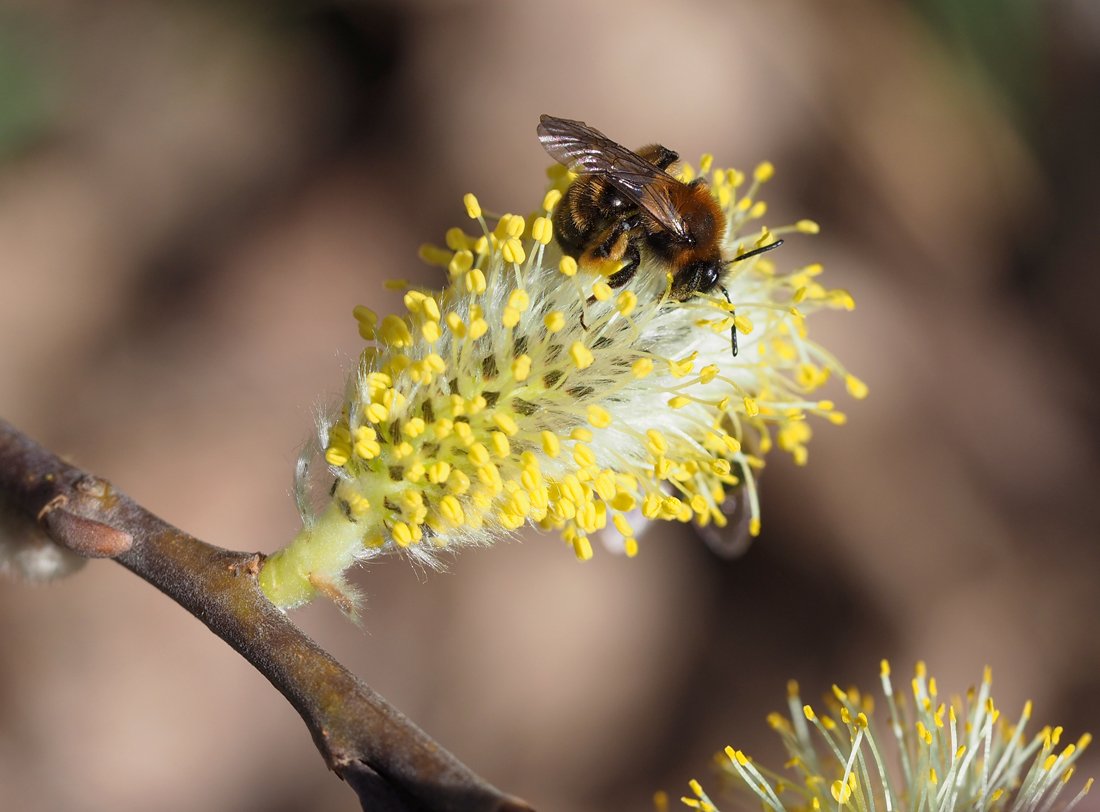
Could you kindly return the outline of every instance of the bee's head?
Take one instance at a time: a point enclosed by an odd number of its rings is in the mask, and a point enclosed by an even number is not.
[[[670,294],[672,298],[682,302],[697,293],[708,293],[717,287],[728,264],[719,256],[693,260],[682,267],[674,276]]]

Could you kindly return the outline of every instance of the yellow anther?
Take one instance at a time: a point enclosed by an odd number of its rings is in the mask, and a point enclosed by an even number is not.
[[[868,393],[868,388],[866,384],[858,378],[850,374],[845,377],[846,388],[850,395],[857,399],[862,399],[866,397]]]
[[[434,298],[430,296],[423,296],[419,302],[418,307],[418,311],[424,315],[425,317],[434,321],[439,321],[441,318],[441,313],[438,304]]]
[[[628,558],[632,558],[637,555],[639,547],[636,538],[632,537],[625,537],[623,543],[623,548],[624,552]]]
[[[510,237],[504,243],[502,250],[502,257],[507,262],[519,264],[524,262],[526,258],[526,253],[519,239],[515,237]]]
[[[519,432],[519,428],[515,420],[506,412],[497,411],[493,415],[492,420],[495,426],[509,436],[514,436]]]
[[[573,453],[574,460],[579,466],[584,467],[595,465],[596,459],[594,454],[588,446],[582,443],[578,443],[574,446]]]
[[[419,258],[428,264],[447,267],[452,257],[452,252],[443,248],[429,244],[422,244],[418,250],[418,254]],[[408,284],[403,280],[391,280],[392,283],[399,283],[399,288],[396,284],[390,289],[404,289]]]
[[[528,309],[530,302],[530,296],[526,290],[520,288],[512,291],[508,299],[508,306],[513,307],[522,312]]]
[[[642,512],[645,517],[649,519],[655,519],[659,517],[661,511],[662,501],[661,496],[655,493],[649,493],[644,499],[642,505]]]
[[[597,428],[606,428],[612,423],[612,416],[607,410],[597,405],[592,405],[586,408],[587,418],[589,423]]]
[[[694,363],[696,356],[695,352],[693,354],[685,358],[678,360],[668,360],[669,370],[673,377],[680,378],[685,377],[693,371]]]
[[[521,313],[517,308],[510,306],[506,306],[503,311],[501,321],[503,326],[508,329],[514,328],[519,322],[521,317]]]
[[[460,502],[454,495],[448,494],[443,497],[439,503],[440,511],[445,519],[451,524],[455,526],[463,525],[465,518],[464,511]]]
[[[482,215],[482,211],[480,205],[476,196],[470,192],[463,196],[463,202],[468,216],[472,219],[479,219]]]
[[[398,316],[390,314],[386,316],[382,321],[380,329],[380,335],[383,341],[394,347],[410,346],[413,342],[412,335],[406,322]]]
[[[589,540],[586,536],[579,536],[573,542],[574,552],[579,561],[585,561],[590,560],[593,556],[593,552],[591,544]]]
[[[472,268],[473,264],[473,254],[468,250],[461,250],[456,252],[454,256],[450,261],[448,265],[448,272],[453,277],[464,273]]]
[[[802,233],[811,234],[816,234],[820,232],[820,227],[818,223],[809,219],[803,219],[798,221],[795,225],[796,230]]]
[[[625,491],[618,491],[609,503],[613,509],[623,512],[628,512],[636,507],[636,500],[633,495]]]
[[[464,278],[465,289],[469,293],[476,295],[480,295],[484,293],[486,289],[486,279],[482,270],[478,268],[473,268],[467,272]]]
[[[754,180],[759,183],[767,182],[774,174],[774,165],[766,161],[758,164],[754,171]]]
[[[535,240],[543,245],[549,244],[553,237],[553,228],[551,220],[545,217],[539,217],[534,220],[532,228],[532,236]]]
[[[358,494],[353,494],[348,500],[348,506],[352,514],[357,517],[361,517],[367,514],[370,508],[370,504],[367,499]]]
[[[499,470],[495,465],[489,464],[478,467],[477,472],[479,481],[484,485],[487,486],[492,494],[500,494],[503,490],[503,482]]]
[[[378,315],[371,309],[362,305],[358,305],[353,308],[353,316],[358,322],[374,325],[378,324]]]
[[[465,337],[467,330],[466,325],[458,314],[454,312],[449,312],[446,317],[446,321],[448,326],[457,338],[461,338]]]
[[[426,423],[422,418],[416,417],[410,419],[401,426],[401,433],[406,437],[411,438],[415,438],[423,434],[426,428]],[[374,430],[368,430],[373,434]]]
[[[543,450],[550,458],[556,458],[560,452],[560,442],[557,436],[553,433],[549,431],[543,431],[540,437]]]
[[[353,314],[358,323],[358,330],[361,337],[366,340],[370,341],[375,339],[378,320],[377,313],[362,305],[354,307]]]
[[[424,358],[423,363],[433,372],[437,374],[443,373],[447,367],[446,363],[442,357],[436,353],[430,353]]]
[[[542,204],[542,209],[548,213],[552,212],[559,202],[562,196],[562,192],[556,189],[552,189],[545,194]]]
[[[617,299],[616,306],[619,312],[624,316],[629,316],[635,310],[637,303],[637,296],[633,291],[627,290],[623,290],[619,295]]]
[[[510,443],[507,435],[502,431],[493,431],[490,435],[490,444],[495,455],[499,458],[504,458],[508,456],[511,450]]]
[[[483,318],[479,317],[472,322],[469,327],[468,333],[470,340],[477,340],[487,332],[489,327],[488,322]]]
[[[531,367],[531,359],[527,354],[522,354],[512,361],[511,370],[514,379],[518,382],[522,382],[526,380],[530,373]]]
[[[346,448],[338,446],[332,446],[325,451],[325,459],[328,464],[337,467],[342,467],[347,463],[350,457],[349,450]]]
[[[699,170],[701,174],[705,174],[709,173],[713,163],[713,155],[706,153],[701,156],[700,161]]]
[[[767,209],[767,204],[763,201],[757,201],[750,209],[748,216],[750,218],[758,219],[766,213]]]
[[[654,366],[653,361],[648,358],[644,357],[636,360],[631,367],[631,371],[635,378],[643,379],[653,372]]]
[[[505,215],[500,222],[504,229],[504,233],[510,238],[518,238],[522,236],[525,230],[526,226],[525,218],[519,215]]]
[[[679,409],[691,403],[691,399],[685,396],[678,395],[668,399],[668,405],[673,409]]]
[[[445,242],[448,248],[456,252],[466,249],[471,239],[461,228],[456,227],[448,228],[445,234]]]
[[[743,398],[743,403],[746,415],[749,417],[756,417],[759,413],[759,407],[757,403],[753,398],[747,396]]]
[[[647,446],[651,453],[657,456],[664,455],[668,449],[668,444],[663,434],[659,431],[655,429],[646,430]]]
[[[451,473],[447,480],[447,486],[448,490],[455,494],[460,495],[465,494],[469,489],[471,485],[470,478],[462,471],[455,469]]]
[[[544,323],[548,332],[552,334],[558,332],[563,329],[566,323],[564,313],[557,311],[552,311],[545,316]]]
[[[486,465],[490,460],[490,455],[488,450],[485,445],[479,442],[475,442],[471,446],[468,451],[470,459],[474,464],[479,466]]]
[[[721,370],[717,365],[712,364],[704,367],[699,373],[700,383],[707,384],[714,380]]]
[[[406,547],[413,543],[414,539],[412,530],[406,522],[395,522],[391,530],[394,542],[400,547]]]
[[[386,421],[389,417],[389,410],[384,403],[371,403],[366,410],[366,416],[368,420],[373,423],[380,423]]]
[[[559,271],[564,275],[568,277],[573,277],[577,272],[578,268],[576,260],[572,257],[567,255],[568,256],[563,256],[559,264]]]
[[[440,460],[431,464],[427,470],[427,474],[429,481],[435,484],[441,484],[446,482],[451,473],[452,469],[451,465],[445,461]]]
[[[576,341],[570,346],[569,353],[571,358],[577,369],[582,370],[587,368],[593,363],[594,358],[590,350],[580,341]]]
[[[753,323],[748,317],[741,314],[738,314],[734,319],[734,325],[740,334],[747,335],[753,331]]]
[[[598,301],[606,301],[612,298],[613,292],[610,286],[604,282],[599,282],[593,285],[593,297]]]
[[[439,340],[442,334],[440,323],[437,321],[425,321],[421,327],[421,334],[427,343],[432,344]]]

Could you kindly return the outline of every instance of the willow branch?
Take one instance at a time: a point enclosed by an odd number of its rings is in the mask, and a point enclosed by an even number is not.
[[[327,765],[354,789],[366,809],[408,812],[429,810],[523,812],[530,806],[501,792],[479,777],[296,628],[259,590],[255,578],[263,558],[260,554],[229,551],[204,543],[158,518],[119,492],[111,484],[66,463],[0,419],[0,499],[40,523],[55,543],[86,557],[110,557],[179,603],[245,658],[282,693],[302,717]]]

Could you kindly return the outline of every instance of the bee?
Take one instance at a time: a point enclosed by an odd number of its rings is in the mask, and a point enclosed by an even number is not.
[[[721,281],[728,266],[780,246],[782,239],[727,260],[721,251],[727,225],[725,215],[702,178],[684,184],[666,171],[680,158],[676,152],[658,144],[643,147],[635,153],[584,123],[543,114],[537,131],[541,144],[554,159],[577,174],[560,201],[553,218],[554,232],[562,251],[575,258],[582,267],[598,268],[612,262],[624,263],[606,279],[611,289],[626,285],[637,273],[644,251],[671,274],[670,298],[682,302],[717,289],[730,301]],[[738,355],[736,328],[731,329],[732,354]]]

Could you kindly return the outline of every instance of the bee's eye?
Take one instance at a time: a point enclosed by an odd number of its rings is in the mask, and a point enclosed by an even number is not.
[[[709,291],[717,285],[720,275],[719,268],[713,264],[709,264],[702,269],[699,275],[698,285],[698,289],[703,292]]]

